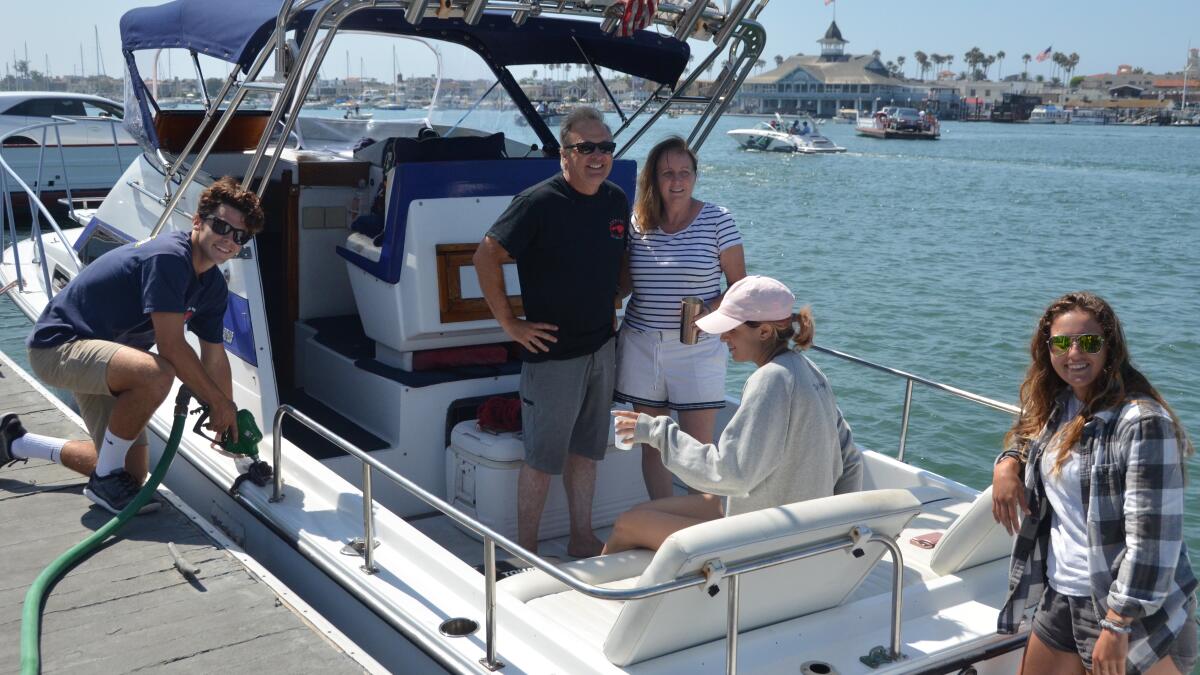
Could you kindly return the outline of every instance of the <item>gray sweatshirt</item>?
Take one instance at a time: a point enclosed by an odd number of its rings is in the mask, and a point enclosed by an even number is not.
[[[633,442],[649,443],[660,450],[666,467],[692,488],[728,497],[727,516],[862,489],[862,459],[825,376],[809,359],[794,351],[785,352],[756,370],[746,381],[740,405],[716,444],[703,444],[683,432],[669,416],[651,417],[642,413],[638,418]]]

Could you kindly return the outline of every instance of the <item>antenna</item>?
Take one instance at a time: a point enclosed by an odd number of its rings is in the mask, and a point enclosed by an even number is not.
[[[106,71],[104,67],[102,53],[100,46],[98,31],[98,27],[94,23],[94,30],[97,66],[97,74],[106,76]]]

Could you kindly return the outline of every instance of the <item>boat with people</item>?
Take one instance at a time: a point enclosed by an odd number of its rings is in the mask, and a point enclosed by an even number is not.
[[[811,672],[826,673],[1012,672],[1029,633],[996,634],[996,619],[1007,589],[1010,536],[992,520],[990,495],[903,461],[913,383],[1011,415],[1017,408],[831,349],[813,347],[825,355],[889,373],[907,382],[900,447],[895,456],[863,448],[863,491],[747,513],[687,528],[655,551],[639,550],[564,563],[515,543],[517,478],[523,459],[523,436],[481,421],[481,404],[516,394],[521,364],[482,296],[472,256],[484,234],[517,193],[560,172],[559,140],[509,70],[538,60],[594,66],[653,83],[655,109],[645,105],[615,128],[611,180],[632,196],[638,166],[626,154],[675,101],[704,105],[686,138],[699,149],[762,53],[767,32],[755,19],[762,0],[735,0],[726,10],[704,0],[663,3],[649,19],[653,29],[619,37],[608,0],[563,0],[530,12],[527,5],[485,0],[442,4],[419,0],[280,3],[276,0],[176,0],[126,12],[120,24],[133,102],[125,121],[142,148],[99,208],[75,212],[78,228],[36,219],[29,239],[0,238],[0,285],[31,320],[86,266],[118,245],[192,230],[201,192],[225,175],[262,196],[268,225],[221,266],[229,292],[222,337],[232,372],[234,404],[261,421],[273,475],[265,484],[243,483],[244,461],[212,451],[208,437],[185,433],[165,482],[386,668],[410,672],[513,673]],[[424,37],[465,46],[483,59],[541,143],[533,146],[481,129],[418,121],[309,120],[300,113],[330,41],[342,32]],[[203,111],[157,110],[137,60],[180,45],[230,64],[229,75]],[[611,443],[598,467],[591,520],[600,529],[646,498],[636,453],[618,451]],[[564,552],[568,507],[555,481],[541,522],[540,551]],[[169,396],[147,427],[153,456],[164,451],[173,417]],[[703,95],[692,94],[697,76],[728,52],[731,60]],[[243,111],[240,104],[251,91],[271,92],[276,104],[268,111]],[[520,302],[518,277],[505,265],[511,304]],[[739,401],[729,396],[717,427],[727,424]],[[689,69],[693,42],[708,53]]]
[[[0,159],[10,167],[20,179],[48,202],[63,198],[92,198],[103,196],[119,178],[127,166],[141,151],[136,142],[120,125],[124,115],[123,105],[104,97],[66,92],[29,92],[0,92]],[[10,179],[0,187],[19,201],[25,200],[25,193],[17,182]]]
[[[754,127],[730,130],[726,133],[737,142],[743,149],[776,152],[794,152],[802,154],[828,154],[845,152],[846,148],[837,145],[816,131],[817,122],[809,116],[796,117],[791,123],[785,123],[782,117],[777,113],[774,120],[760,123]]]
[[[1029,118],[1028,123],[1033,124],[1066,124],[1071,122],[1069,111],[1060,106],[1052,104],[1034,106]]]
[[[886,106],[868,115],[858,114],[855,130],[860,135],[883,139],[934,140],[940,138],[940,125],[935,115],[909,107]]]

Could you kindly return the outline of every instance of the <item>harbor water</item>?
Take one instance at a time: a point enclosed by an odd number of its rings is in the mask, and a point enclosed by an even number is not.
[[[1051,299],[1072,290],[1091,290],[1111,301],[1123,323],[1133,360],[1172,405],[1194,439],[1200,440],[1200,237],[1200,128],[1182,128],[944,123],[942,140],[931,142],[857,138],[851,125],[824,124],[819,131],[849,150],[843,155],[808,156],[741,151],[724,132],[759,120],[731,116],[722,119],[702,149],[697,196],[731,209],[744,239],[749,272],[779,277],[814,311],[817,343],[1013,404],[1029,358],[1029,341],[1035,322]],[[916,385],[905,459],[980,489],[989,483],[992,461],[1012,420],[1008,415]],[[897,451],[905,381],[816,353],[811,357],[828,375],[859,444],[888,454]],[[0,301],[0,349],[23,361],[27,321],[8,300]],[[463,124],[500,130],[536,142],[530,129],[516,127],[510,111],[476,111]],[[653,143],[670,133],[687,133],[694,118],[663,119],[626,157],[641,160]],[[1184,522],[1194,561],[1200,553],[1200,512],[1191,507]],[[737,363],[729,369],[729,392],[738,394],[750,368]],[[1187,504],[1200,497],[1196,459],[1192,459]],[[446,111],[439,118],[452,123],[462,114]],[[418,114],[375,111],[376,118]]]

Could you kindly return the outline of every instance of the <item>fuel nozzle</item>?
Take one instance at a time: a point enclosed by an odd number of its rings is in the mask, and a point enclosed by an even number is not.
[[[239,409],[236,415],[236,423],[238,430],[236,437],[226,430],[219,439],[215,435],[211,436],[204,431],[203,427],[210,415],[210,406],[198,399],[200,406],[195,412],[201,413],[192,429],[195,433],[217,444],[225,452],[240,458],[244,457],[250,460],[248,466],[238,463],[245,471],[236,478],[229,490],[230,494],[236,496],[241,485],[247,480],[261,487],[265,486],[273,477],[273,469],[268,463],[259,459],[258,445],[263,439],[263,435],[253,414],[248,409]],[[177,401],[183,400],[186,407],[186,400],[181,393]]]
[[[210,415],[210,407],[202,402],[198,410],[200,414],[193,428],[194,432],[217,444],[227,453],[257,459],[259,455],[258,445],[263,439],[263,435],[252,413],[246,409],[241,409],[237,412],[236,419],[238,433],[235,438],[227,429],[219,439],[204,432],[203,427]]]

